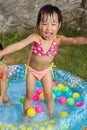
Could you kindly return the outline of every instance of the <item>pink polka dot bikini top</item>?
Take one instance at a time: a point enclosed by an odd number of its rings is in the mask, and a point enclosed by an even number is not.
[[[40,37],[39,42],[35,42],[33,46],[32,47],[32,53],[40,56],[55,56],[57,54],[58,50],[58,44],[56,43],[56,39],[53,39],[53,41],[48,51],[45,53],[41,45],[42,40],[41,39]]]

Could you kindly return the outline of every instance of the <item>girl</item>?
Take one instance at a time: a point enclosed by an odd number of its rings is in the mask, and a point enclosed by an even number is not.
[[[11,103],[6,93],[6,91],[8,84],[7,78],[8,74],[8,68],[6,64],[4,63],[3,59],[4,58],[0,59],[0,104],[1,106],[2,102],[4,102],[6,106],[10,106],[11,104]],[[0,50],[3,50],[2,44],[0,42]]]
[[[26,114],[27,111],[31,104],[32,98],[34,94],[34,87],[37,79],[41,81],[43,85],[45,100],[46,98],[46,104],[48,111],[48,112],[50,119],[53,119],[54,117],[54,105],[52,95],[52,78],[50,70],[51,70],[53,60],[56,55],[58,51],[58,48],[60,44],[87,44],[87,38],[79,37],[73,38],[69,38],[62,35],[57,35],[58,32],[61,27],[62,19],[62,15],[60,10],[55,6],[47,4],[40,9],[38,14],[37,23],[38,33],[36,34],[37,33],[32,34],[25,39],[21,41],[7,47],[2,51],[0,53],[1,58],[3,56],[19,50],[30,44],[32,44],[31,53],[29,60],[29,65],[27,70],[26,85],[26,94],[24,102],[24,113]]]

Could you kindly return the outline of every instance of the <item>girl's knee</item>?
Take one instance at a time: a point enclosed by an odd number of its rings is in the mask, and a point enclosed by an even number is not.
[[[52,95],[46,95],[45,99],[46,99],[47,102],[49,102],[53,101],[53,99]]]
[[[25,98],[31,100],[32,100],[33,96],[33,94],[26,94]]]

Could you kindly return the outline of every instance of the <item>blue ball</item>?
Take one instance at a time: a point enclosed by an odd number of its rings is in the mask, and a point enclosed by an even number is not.
[[[76,103],[79,102],[84,102],[84,98],[82,96],[78,96],[80,97],[77,97],[75,101]]]
[[[62,92],[58,90],[55,91],[56,98],[60,98],[58,97],[62,96]]]
[[[71,98],[73,94],[73,91],[72,90],[68,90],[65,94],[65,95],[67,98]]]
[[[40,81],[36,81],[36,86],[41,87],[42,87],[42,83]]]

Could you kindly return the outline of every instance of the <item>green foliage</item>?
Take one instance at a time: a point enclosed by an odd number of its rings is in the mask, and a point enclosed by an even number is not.
[[[68,71],[72,72],[73,73],[87,81],[87,70],[86,72],[87,68],[87,45],[69,45],[71,46],[67,45],[61,45],[59,48],[59,54],[58,52],[57,56],[54,60],[55,63],[57,67],[58,68]]]
[[[84,32],[79,28],[78,29],[74,29],[70,27],[66,28],[68,27],[62,27],[59,33],[69,37],[84,36],[85,34],[86,33],[87,33],[87,29],[86,32]]]

